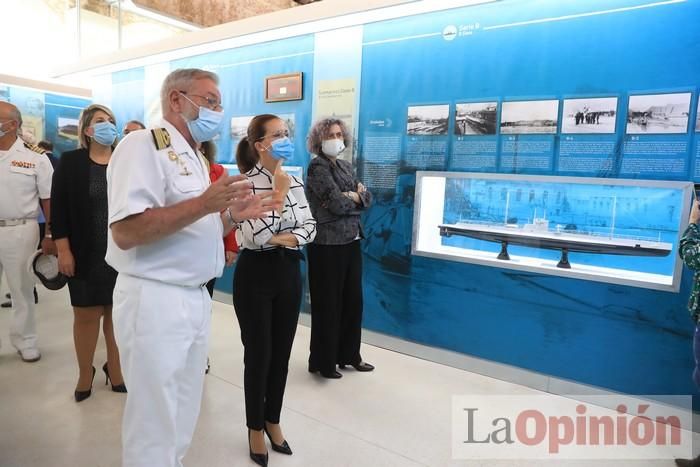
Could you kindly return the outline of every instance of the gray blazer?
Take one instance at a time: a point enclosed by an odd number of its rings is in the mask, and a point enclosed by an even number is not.
[[[342,193],[352,191],[357,192],[359,181],[354,174],[352,165],[346,161],[337,159],[335,163],[325,156],[319,155],[311,161],[308,168],[306,186],[306,195],[309,202],[312,214],[317,222],[317,232],[314,243],[324,245],[341,245],[350,243],[358,237],[364,237],[360,218],[362,211],[369,207],[372,201],[372,196],[370,192],[359,193],[361,204],[357,204]]]

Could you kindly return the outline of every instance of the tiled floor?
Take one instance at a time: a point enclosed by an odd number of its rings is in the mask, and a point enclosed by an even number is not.
[[[343,379],[330,381],[310,375],[306,370],[309,329],[299,326],[290,364],[290,373],[282,418],[285,434],[295,454],[290,457],[270,452],[270,466],[336,467],[415,466],[483,466],[496,467],[533,466],[673,466],[672,461],[571,461],[458,461],[451,458],[451,396],[455,394],[537,394],[535,390],[369,346],[363,348],[363,358],[377,366],[377,370],[366,375],[347,370]],[[10,313],[5,309],[0,310],[0,449],[0,467],[87,466],[120,466],[120,424],[124,395],[110,392],[98,373],[92,397],[79,405],[74,402],[72,395],[77,374],[72,338],[72,316],[66,290],[58,292],[40,290],[39,321],[42,361],[32,364],[22,363],[9,344],[8,333]],[[232,306],[215,303],[211,347],[212,371],[207,378],[200,419],[193,444],[185,461],[187,466],[220,467],[255,465],[248,459],[244,411],[242,372],[242,348]],[[101,338],[95,363],[98,369],[105,360],[104,345]]]

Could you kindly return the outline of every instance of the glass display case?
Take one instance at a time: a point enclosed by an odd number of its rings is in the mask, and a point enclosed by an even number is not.
[[[520,270],[670,291],[678,291],[682,264],[677,253],[678,240],[686,226],[693,196],[693,183],[684,182],[471,173],[417,172],[412,252],[418,255]]]

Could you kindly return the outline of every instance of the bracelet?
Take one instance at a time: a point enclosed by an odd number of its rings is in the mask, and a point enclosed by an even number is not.
[[[52,239],[52,237],[53,239],[52,234],[48,233],[49,234],[45,234],[44,238]]]

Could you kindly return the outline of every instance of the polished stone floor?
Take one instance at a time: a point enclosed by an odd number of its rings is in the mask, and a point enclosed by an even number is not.
[[[347,370],[342,380],[325,380],[309,374],[306,370],[309,328],[299,325],[290,364],[290,373],[281,423],[294,453],[290,458],[270,451],[270,466],[337,467],[489,466],[494,467],[529,466],[673,466],[673,461],[483,461],[453,460],[451,448],[451,397],[456,394],[500,394],[525,395],[538,393],[532,389],[422,360],[369,345],[363,346],[363,357],[377,367],[376,372],[365,374]],[[72,315],[66,290],[52,293],[41,288],[38,311],[40,346],[43,356],[39,363],[22,363],[8,342],[10,311],[0,308],[0,467],[116,467],[120,465],[120,424],[124,395],[110,392],[98,372],[92,397],[77,405],[72,396],[77,374],[72,338]],[[185,462],[185,466],[222,467],[255,465],[248,459],[244,411],[242,351],[235,315],[230,305],[215,302],[210,355],[213,369],[206,379],[201,415],[194,440]],[[105,360],[104,344],[101,337],[94,365],[99,369]]]

